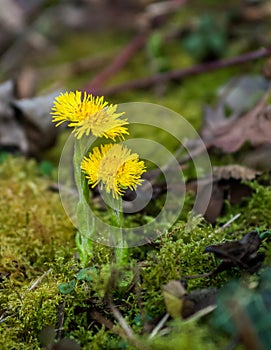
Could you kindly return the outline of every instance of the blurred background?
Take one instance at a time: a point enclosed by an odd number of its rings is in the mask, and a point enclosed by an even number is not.
[[[241,101],[252,99],[252,103],[266,90],[271,72],[270,50],[271,26],[271,2],[262,0],[231,0],[224,2],[217,0],[169,0],[165,1],[139,0],[1,0],[0,25],[0,146],[2,150],[21,153],[28,156],[43,157],[43,153],[54,145],[59,131],[52,125],[49,113],[53,98],[62,90],[83,90],[93,94],[104,95],[111,103],[120,103],[130,101],[145,101],[162,104],[176,111],[188,119],[196,129],[200,129],[202,122],[202,112],[206,104],[214,104],[228,82],[242,75],[249,79],[241,84],[250,93],[237,99],[234,107],[241,111],[249,107]],[[56,160],[59,155],[55,154],[48,157]],[[228,107],[233,107],[231,101]],[[228,85],[227,92],[232,86]]]

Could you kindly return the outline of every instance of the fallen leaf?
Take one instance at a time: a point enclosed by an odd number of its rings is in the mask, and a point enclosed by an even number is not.
[[[207,246],[204,251],[206,253],[210,253],[214,254],[217,258],[222,260],[222,262],[215,271],[214,273],[220,272],[224,270],[228,269],[232,267],[236,267],[247,270],[248,272],[252,273],[258,270],[261,266],[264,259],[264,254],[257,252],[261,244],[261,240],[258,233],[255,231],[251,231],[245,235],[239,240],[231,241],[214,245]]]
[[[28,149],[27,139],[22,126],[20,123],[18,123],[15,117],[14,112],[10,105],[15,98],[15,88],[14,84],[10,79],[0,85],[0,148],[6,151],[26,153]]]
[[[269,81],[262,75],[254,75],[250,74],[248,75],[236,76],[231,79],[222,87],[218,91],[219,95],[223,101],[223,105],[228,109],[239,115],[249,110],[257,103],[267,90],[269,85]]]
[[[247,167],[236,164],[231,164],[233,165],[218,166],[214,166],[213,169],[213,178],[219,180],[223,180],[221,179],[227,180],[231,179],[240,180],[252,180],[256,178],[256,176],[261,174],[261,172]]]
[[[204,111],[202,127],[200,133],[201,137],[207,145],[207,142],[224,133],[229,129],[229,125],[238,119],[238,113],[233,114],[228,118],[225,114],[225,110],[223,101],[219,101],[215,107],[207,106],[204,107]]]
[[[195,209],[196,213],[204,215],[206,220],[211,223],[215,223],[216,219],[219,217],[223,209],[224,201],[227,200],[232,204],[241,204],[244,198],[252,195],[252,189],[247,185],[242,183],[243,180],[252,180],[262,173],[253,169],[235,164],[231,165],[213,167],[213,175],[206,178],[188,181],[187,185],[187,191],[197,191],[198,199],[194,209]],[[205,203],[204,199],[210,187],[210,182],[212,185],[212,190],[210,199],[207,208],[201,207],[201,203]]]
[[[204,218],[209,222],[211,223],[215,223],[217,219],[220,215],[223,209],[224,203],[225,198],[224,191],[219,185],[218,183],[213,183],[211,195],[206,210],[202,209],[198,204],[195,208],[196,212],[199,213],[204,214]],[[205,191],[205,188],[201,189],[199,193],[199,198],[198,202],[200,203],[204,203],[204,201],[200,198],[205,198],[205,193],[207,189],[208,192],[208,190],[207,186]]]
[[[248,141],[255,147],[261,146],[265,144],[270,144],[271,122],[271,110],[270,106],[266,106],[266,101],[269,95],[270,91],[268,90],[260,101],[249,111],[240,117],[238,117],[238,113],[233,113],[230,117],[226,117],[224,107],[221,102],[213,109],[208,106],[205,112],[203,126],[201,132],[201,136],[208,148],[213,146],[222,150],[226,153],[232,153],[238,151],[245,142]]]
[[[47,95],[24,99],[16,99],[14,82],[9,81],[0,84],[0,149],[8,152],[19,153],[26,156],[33,156],[37,157],[40,153],[53,145],[60,130],[52,123],[50,113],[54,98],[59,92]]]
[[[12,102],[12,106],[15,108],[16,118],[20,124],[24,125],[24,132],[26,136],[28,144],[28,148],[27,155],[33,156],[37,155],[41,152],[49,148],[55,143],[57,135],[59,131],[52,122],[50,114],[51,109],[54,99],[59,92],[55,92],[48,95],[39,96],[27,99],[15,100]]]

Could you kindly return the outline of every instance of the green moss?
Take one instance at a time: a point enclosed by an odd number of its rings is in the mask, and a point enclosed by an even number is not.
[[[20,271],[26,270],[29,277],[35,276],[38,271],[43,270],[43,262],[53,259],[56,254],[56,250],[62,245],[68,251],[72,249],[74,232],[73,228],[68,220],[59,200],[58,193],[53,193],[48,189],[49,185],[48,179],[42,179],[37,177],[39,171],[37,165],[32,161],[28,162],[19,158],[10,158],[1,165],[0,171],[1,175],[0,186],[0,190],[2,194],[0,198],[0,213],[2,222],[0,230],[1,234],[1,246],[0,263],[4,273],[8,273],[15,274],[17,283],[24,279],[23,273]]]
[[[206,223],[199,217],[190,218],[191,222],[188,226],[186,222],[178,222],[175,226],[167,235],[163,236],[156,241],[157,249],[150,251],[147,258],[146,267],[142,272],[142,287],[145,293],[145,300],[147,312],[154,316],[158,311],[161,313],[165,312],[165,308],[161,292],[161,286],[169,281],[173,279],[179,279],[194,275],[211,272],[215,269],[217,264],[213,257],[203,253],[205,247],[216,242],[219,242],[227,236],[226,231],[223,231],[219,234],[215,232],[214,228]],[[220,285],[226,277],[220,277],[209,280],[200,278],[189,281],[189,289],[204,287],[214,285]]]
[[[133,348],[113,330],[109,331],[105,326],[91,318],[91,311],[97,312],[114,324],[118,329],[119,325],[112,316],[104,297],[111,279],[110,257],[112,253],[111,248],[94,243],[94,259],[88,263],[98,271],[90,282],[75,279],[80,268],[74,254],[74,229],[69,222],[62,208],[58,194],[48,190],[49,179],[41,176],[37,165],[34,161],[8,157],[0,166],[1,214],[1,251],[0,258],[2,281],[0,287],[1,314],[4,320],[0,325],[0,343],[2,349],[40,349],[39,335],[43,327],[50,325],[57,330],[60,317],[63,313],[62,337],[73,339],[80,344],[81,349],[88,349],[91,342],[93,349]],[[251,185],[254,191],[252,197],[245,202],[243,207],[226,206],[224,216],[219,219],[218,225],[224,223],[237,212],[241,212],[241,217],[228,228],[219,232],[200,217],[193,217],[188,214],[193,204],[193,195],[187,195],[180,219],[168,233],[158,238],[150,245],[129,250],[131,264],[115,275],[113,298],[119,309],[136,334],[142,334],[144,325],[135,321],[143,312],[155,323],[166,311],[161,286],[171,280],[213,271],[218,263],[211,255],[203,254],[204,248],[208,245],[239,238],[248,231],[257,227],[261,230],[270,228],[271,195],[269,187],[254,181]],[[210,336],[212,330],[207,323],[188,325],[181,323],[177,326],[172,326],[170,333],[166,338],[159,336],[150,341],[143,336],[142,340],[153,349],[176,349],[188,347],[189,339],[193,339],[193,349],[201,348],[201,344],[211,349],[221,345],[225,340],[218,335]],[[232,270],[210,279],[200,278],[188,280],[188,290],[213,286],[220,287],[232,278]],[[124,283],[125,274],[135,275],[134,265],[140,274],[138,292],[131,288],[131,283]],[[73,280],[77,281],[71,294],[61,294],[57,287],[62,283],[69,283]],[[266,254],[266,266],[271,264],[271,251],[268,236],[264,241],[262,249]],[[128,226],[146,219],[140,214],[125,218],[129,221]],[[31,289],[34,281],[43,276],[35,288]],[[106,218],[108,213],[99,212]]]
[[[203,254],[204,248],[208,245],[239,238],[244,234],[257,227],[260,231],[270,229],[271,223],[271,188],[256,182],[252,183],[253,195],[240,206],[232,206],[225,201],[225,209],[215,228],[199,217],[191,217],[189,213],[194,204],[194,195],[190,193],[186,195],[184,207],[177,223],[165,234],[150,244],[129,250],[130,265],[120,271],[113,271],[114,282],[110,263],[113,249],[93,243],[93,257],[88,266],[97,270],[91,281],[77,278],[80,267],[74,247],[75,228],[70,223],[61,205],[58,193],[49,190],[50,181],[57,179],[55,169],[51,178],[43,176],[35,161],[9,157],[4,160],[0,156],[0,231],[1,237],[0,260],[0,330],[0,349],[41,350],[39,338],[41,330],[48,325],[61,330],[61,337],[73,339],[80,345],[82,350],[95,349],[136,349],[125,339],[120,337],[121,327],[113,317],[105,298],[111,287],[113,301],[142,343],[152,349],[217,349],[226,347],[228,340],[213,329],[206,318],[198,322],[184,322],[180,320],[166,324],[166,328],[152,340],[148,339],[149,333],[144,333],[146,328],[156,325],[166,312],[161,286],[172,280],[213,271],[219,263],[212,255]],[[263,61],[187,77],[179,81],[165,83],[165,94],[159,94],[155,86],[146,90],[130,90],[106,99],[113,103],[119,103],[140,101],[160,104],[174,110],[185,118],[198,130],[201,125],[202,109],[205,104],[215,104],[217,100],[216,90],[236,74],[260,71]],[[104,55],[111,61],[132,37],[131,33],[106,31],[91,36],[87,33],[70,33],[60,41],[56,53],[41,63],[40,67],[74,61],[80,57]],[[153,74],[150,68],[150,58],[146,49],[141,49],[120,72],[109,80],[107,84],[116,84]],[[195,60],[184,51],[179,40],[169,40],[163,47],[163,54],[170,69],[184,69],[195,64]],[[159,31],[161,38],[181,23],[190,26],[198,14],[207,9],[205,1],[199,8],[194,0],[192,6],[183,8],[175,14],[169,24]],[[62,86],[74,90],[86,85],[98,71],[92,71],[66,78],[54,76],[44,80],[41,89],[59,80]],[[199,278],[188,280],[188,290],[222,286],[233,277],[233,271],[227,271],[213,278]],[[141,213],[124,217],[128,228],[148,221],[151,215],[162,207],[164,198],[158,198],[146,214]],[[63,133],[54,148],[41,156],[57,165],[65,141],[71,130]],[[156,132],[157,140],[173,152],[178,146],[175,139],[163,132]],[[247,44],[241,39],[230,44],[224,57],[237,55]],[[270,238],[266,237],[261,248],[266,254],[265,265],[269,266],[271,262]],[[220,231],[215,230],[240,211],[241,215],[230,227]],[[76,282],[68,295],[59,291],[59,284]],[[213,160],[219,164],[232,163],[236,155],[229,155]],[[149,137],[150,129],[146,129],[131,137]],[[222,4],[208,0],[209,11]],[[99,215],[105,220],[110,219],[110,214],[99,210]],[[100,322],[92,316],[94,312],[101,316]],[[104,318],[115,328],[109,330]],[[33,289],[33,283],[43,277]],[[185,174],[192,175],[188,168]],[[241,275],[238,270],[235,275]]]

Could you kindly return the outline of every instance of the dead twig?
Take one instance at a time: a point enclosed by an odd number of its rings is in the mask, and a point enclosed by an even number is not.
[[[28,291],[33,291],[50,272],[51,274],[52,269],[51,268],[48,270],[33,283],[28,289]],[[4,322],[6,321],[8,317],[12,317],[13,315],[13,314],[9,312],[13,309],[10,307],[8,309],[4,311],[0,317],[0,323]],[[22,300],[23,300],[24,296],[25,295],[21,296],[15,288],[15,292],[17,293],[19,299]]]
[[[135,337],[134,333],[121,314],[117,307],[116,307],[111,301],[109,305],[113,315],[115,318],[119,323],[124,332],[128,339],[135,341]]]
[[[117,85],[111,86],[95,91],[98,94],[102,94],[107,96],[119,93],[125,91],[135,89],[143,89],[148,88],[154,85],[164,83],[170,80],[179,80],[185,77],[193,75],[201,74],[215,70],[231,66],[238,65],[251,61],[259,59],[271,55],[271,47],[266,48],[261,48],[258,50],[240,55],[232,58],[225,59],[199,64],[188,68],[182,69],[178,69],[163,73],[156,74],[148,77],[133,80]]]
[[[56,338],[59,342],[60,340],[62,335],[62,331],[64,323],[65,316],[64,312],[65,306],[65,302],[63,302],[59,304],[58,309],[58,324]]]
[[[112,296],[112,292],[116,287],[119,276],[118,272],[115,268],[111,268],[111,275],[109,279],[106,287],[105,300],[107,304],[110,309],[112,314],[118,322],[120,327],[118,332],[116,325],[112,330],[113,331],[125,340],[131,344],[135,347],[140,350],[152,350],[147,345],[137,338],[132,329],[126,321],[117,307],[114,303]]]
[[[124,47],[111,63],[103,70],[94,77],[83,89],[89,93],[99,94],[99,91],[103,90],[102,86],[107,81],[114,75],[124,67],[127,63],[135,54],[138,51],[144,46],[147,39],[151,31],[152,23],[158,18],[172,13],[185,4],[187,0],[173,0],[169,1],[163,1],[159,3],[155,4],[151,4],[146,7],[145,11],[142,15],[144,24],[143,29]]]
[[[113,331],[114,333],[114,325],[112,321],[102,315],[100,312],[96,311],[91,311],[93,312],[90,312],[91,319],[99,323],[104,326],[108,329]],[[115,333],[119,335],[118,331],[117,333],[116,331]]]
[[[171,316],[167,313],[166,313],[156,326],[153,330],[149,336],[149,339],[151,339],[157,335],[157,334],[165,324],[168,319]]]
[[[90,82],[84,89],[85,90],[90,93],[96,92],[96,90],[99,90],[103,84],[125,66],[125,65],[145,43],[148,36],[148,31],[143,31],[135,36],[121,51],[115,58],[112,62],[93,79]]]
[[[30,291],[34,290],[49,273],[51,273],[52,269],[51,267],[49,270],[48,270],[41,276],[30,286],[28,290]]]
[[[138,339],[131,328],[123,317],[118,309],[113,303],[111,300],[109,303],[109,306],[113,315],[118,322],[122,329],[128,341],[139,350],[151,350],[148,346]]]
[[[239,213],[237,214],[222,226],[215,231],[215,233],[221,232],[222,230],[229,226],[230,226],[230,224],[240,217],[241,213]]]

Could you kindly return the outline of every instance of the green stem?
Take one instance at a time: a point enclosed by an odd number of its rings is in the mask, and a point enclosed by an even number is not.
[[[84,155],[87,150],[87,143],[83,140],[75,140],[74,151],[73,166],[74,164],[74,177],[78,192],[79,196],[79,200],[77,206],[77,210],[78,232],[75,240],[81,262],[83,266],[86,266],[88,262],[93,256],[93,246],[91,238],[93,232],[95,227],[94,219],[91,215],[89,209],[89,197],[90,193],[87,181],[84,175],[81,170],[81,162]]]
[[[122,199],[118,198],[119,199],[114,199],[111,194],[106,193],[106,190],[103,194],[108,210],[111,214],[111,225],[118,228],[118,233],[117,236],[113,237],[113,245],[115,246],[114,251],[114,256],[115,262],[118,267],[122,267],[127,265],[129,260],[127,244],[125,241],[123,234],[123,216]],[[111,230],[115,233],[117,230]]]

